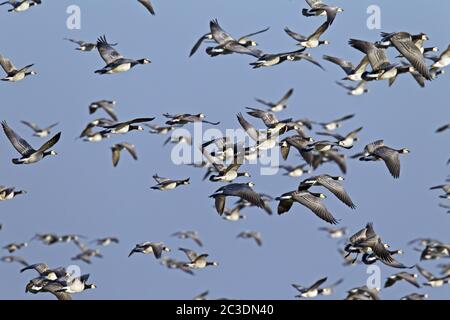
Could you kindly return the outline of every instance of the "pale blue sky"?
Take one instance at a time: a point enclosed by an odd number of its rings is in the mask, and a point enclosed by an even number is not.
[[[345,186],[358,208],[352,212],[331,196],[324,201],[331,211],[353,233],[372,220],[377,232],[394,248],[402,248],[406,253],[398,259],[407,264],[416,264],[420,254],[405,244],[412,238],[424,235],[448,241],[449,215],[439,208],[437,193],[427,190],[432,185],[442,183],[448,173],[448,133],[434,134],[436,127],[449,122],[448,100],[449,77],[444,75],[421,90],[410,76],[401,76],[392,89],[383,82],[370,84],[371,93],[360,97],[350,97],[333,82],[343,77],[343,70],[320,59],[323,54],[334,55],[357,62],[362,55],[347,45],[349,37],[377,41],[380,31],[426,32],[430,37],[429,44],[443,49],[449,44],[450,2],[444,0],[399,2],[387,1],[332,1],[345,9],[324,36],[332,44],[309,51],[326,67],[326,73],[306,62],[286,63],[272,68],[252,70],[248,64],[254,58],[237,55],[209,58],[202,47],[194,57],[188,59],[188,53],[198,37],[208,31],[209,20],[216,17],[225,30],[237,36],[271,26],[269,31],[255,38],[263,51],[276,52],[295,50],[294,42],[282,30],[286,26],[300,33],[310,34],[324,18],[305,18],[299,13],[305,1],[218,0],[168,1],[153,0],[157,16],[150,16],[137,1],[91,1],[47,1],[23,14],[8,14],[5,7],[0,7],[0,29],[5,30],[1,52],[20,67],[33,62],[38,75],[17,83],[0,83],[1,117],[35,146],[41,143],[19,120],[33,121],[43,126],[58,121],[63,134],[56,149],[60,155],[31,166],[14,166],[10,160],[17,155],[2,134],[0,146],[1,183],[27,190],[28,194],[0,204],[0,221],[5,227],[0,233],[0,244],[27,241],[37,232],[76,233],[94,238],[112,235],[119,237],[122,242],[102,249],[104,259],[95,259],[92,265],[81,264],[82,271],[91,275],[98,288],[74,297],[80,299],[188,299],[209,288],[212,297],[260,299],[292,299],[296,293],[290,283],[310,284],[327,275],[330,283],[342,277],[346,279],[331,298],[344,298],[346,289],[365,284],[365,266],[343,267],[335,241],[316,229],[326,224],[301,206],[295,205],[289,214],[268,216],[258,209],[248,210],[246,220],[231,224],[218,217],[208,196],[220,185],[200,181],[204,171],[190,167],[173,165],[170,159],[170,147],[162,147],[163,137],[137,131],[96,144],[73,141],[90,119],[87,108],[90,102],[100,99],[117,99],[116,111],[121,119],[156,115],[155,123],[163,123],[162,113],[205,113],[211,121],[221,120],[220,128],[238,128],[236,114],[248,106],[257,106],[254,97],[275,100],[291,87],[295,90],[287,109],[279,117],[308,118],[324,121],[355,112],[357,117],[345,123],[342,133],[364,125],[356,151],[372,140],[383,139],[394,148],[408,147],[412,153],[402,157],[401,179],[394,180],[382,164],[350,161]],[[163,241],[173,249],[172,256],[184,259],[177,246],[199,249],[188,240],[169,238],[170,233],[185,229],[197,229],[205,245],[203,250],[220,263],[220,267],[201,270],[194,277],[162,267],[151,255],[126,258],[134,244],[143,241]],[[81,53],[62,38],[69,37],[93,41],[104,33],[126,57],[139,58],[148,57],[154,62],[121,75],[100,76],[93,73],[104,65],[97,52]],[[45,262],[54,267],[71,264],[70,258],[78,252],[74,244],[60,244],[48,247],[33,241],[29,247],[17,252],[31,263]],[[47,294],[33,296],[24,292],[25,285],[34,275],[31,271],[20,275],[18,265],[1,263],[0,268],[0,299],[50,298]],[[276,196],[295,188],[299,181],[282,176],[258,176],[258,167],[248,166],[258,191]],[[396,299],[414,291],[427,292],[431,298],[444,299],[449,297],[449,287],[417,290],[408,284],[401,283],[382,291],[381,298]],[[191,177],[191,185],[169,192],[150,191],[153,173],[176,178]],[[136,144],[140,161],[134,162],[125,154],[117,168],[112,167],[109,146],[122,140]],[[67,6],[80,4],[82,16],[82,30],[68,30],[65,25]],[[382,30],[368,30],[366,8],[372,4],[380,4]],[[237,233],[247,229],[258,230],[263,234],[264,244],[260,249],[254,243],[235,239]],[[335,166],[325,165],[317,173],[340,174]],[[384,279],[397,270],[381,266]],[[423,262],[423,266],[437,273],[434,262]],[[288,163],[293,164],[299,159],[291,156]]]

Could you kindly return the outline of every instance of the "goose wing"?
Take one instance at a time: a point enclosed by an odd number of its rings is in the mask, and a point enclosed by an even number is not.
[[[387,56],[384,49],[378,48],[372,43],[367,41],[360,40],[354,39],[350,39],[349,44],[354,48],[366,54],[371,65],[374,71],[378,71],[381,70],[390,64]]]
[[[340,200],[348,206],[353,209],[356,208],[356,207],[342,185],[342,184],[327,176],[319,176],[317,179],[318,182],[332,193]]]
[[[195,53],[204,41],[208,39],[208,37],[209,33],[207,33],[200,37],[194,45],[190,52],[189,58],[190,57],[195,54]]]
[[[23,121],[22,119],[21,123],[27,126],[32,129],[32,130],[36,132],[41,130],[36,124],[28,122],[29,121]]]
[[[327,278],[328,277],[323,277],[325,278],[320,279],[317,281],[306,290],[307,291],[309,291],[317,289],[325,282],[326,282]]]
[[[61,132],[59,132],[55,135],[49,140],[42,145],[37,151],[40,152],[44,152],[49,149],[53,147],[59,140],[61,136]]]
[[[327,30],[330,24],[327,21],[322,24],[322,26],[321,24],[315,32],[308,37],[308,39],[310,39],[319,40],[320,36]]]
[[[292,196],[296,201],[305,206],[309,209],[321,219],[331,224],[337,224],[338,222],[328,210],[325,206],[320,200],[319,198],[308,192],[304,192],[302,193],[296,193]]]
[[[342,68],[347,75],[351,74],[353,72],[354,68],[353,64],[350,62],[336,57],[325,55],[324,54],[323,59],[338,65]]]
[[[265,27],[267,28],[258,31],[247,34],[239,38],[239,40],[241,40],[255,35],[263,33],[269,30],[271,28],[269,27]]]
[[[60,123],[56,123],[52,124],[49,126],[45,128],[45,130],[49,130],[58,125]]]
[[[411,284],[418,288],[420,288],[421,287],[419,283],[417,281],[413,274],[412,274],[405,272],[401,272],[397,274],[397,276]]]
[[[376,243],[373,247],[373,251],[378,258],[383,262],[390,263],[394,262],[394,260],[390,253],[385,247],[381,240],[382,239],[378,237],[378,239]]]
[[[428,80],[431,80],[432,78],[431,74],[421,51],[413,42],[409,33],[404,32],[396,33],[389,38],[392,43],[395,47],[412,65],[420,74]]]
[[[248,201],[249,202],[254,205],[259,207],[262,208],[264,207],[264,202],[261,197],[260,194],[256,193],[252,188],[246,185],[242,184],[230,184],[223,189],[223,195],[230,196],[236,196]]]
[[[432,273],[427,270],[423,268],[418,265],[416,265],[416,267],[420,274],[428,280],[429,280],[429,281],[434,279],[435,277]]]
[[[112,152],[112,162],[114,167],[116,167],[120,160],[121,150],[121,149],[115,146],[114,146],[111,148]]]
[[[63,285],[57,282],[51,282],[47,284],[42,288],[42,291],[51,293],[52,294],[59,300],[72,300],[72,298],[70,294],[66,292],[61,291],[59,291],[64,289]]]
[[[399,178],[400,174],[400,164],[399,153],[395,150],[392,149],[388,147],[381,147],[374,150],[373,154],[382,159],[385,163],[389,171],[394,178]]]
[[[193,261],[197,259],[199,255],[194,251],[189,249],[183,248],[179,248],[180,251],[184,252],[190,261]]]
[[[152,176],[154,180],[158,183],[161,183],[166,182],[171,180],[168,178],[160,177],[156,174]]]
[[[135,145],[125,142],[123,142],[119,144],[128,151],[134,160],[136,160],[138,159]]]
[[[112,63],[117,60],[123,58],[123,57],[118,51],[113,48],[111,44],[108,43],[105,36],[103,36],[97,39],[97,48],[100,55],[107,65]]]
[[[155,12],[151,3],[150,0],[138,0],[138,2],[142,4],[150,13],[150,14],[155,15]]]
[[[292,38],[297,41],[299,42],[303,41],[307,39],[305,36],[295,32],[291,30],[287,27],[285,27],[284,31]]]
[[[288,90],[284,95],[277,103],[278,104],[285,104],[290,97],[293,93],[294,89],[292,88]]]
[[[0,54],[0,64],[1,66],[7,74],[8,74],[16,70],[17,70],[11,61],[7,58]]]
[[[30,265],[25,267],[20,270],[21,273],[27,270],[35,269],[33,270],[35,270],[41,275],[48,270],[49,270],[48,265],[44,263],[35,263],[37,264]]]
[[[6,122],[7,121],[2,121],[2,126],[5,133],[5,134],[13,146],[23,157],[27,157],[35,152],[36,152],[36,150],[28,144],[28,142],[22,138],[10,128]]]
[[[255,141],[258,141],[259,139],[259,133],[254,126],[252,126],[249,122],[245,120],[242,114],[243,113],[238,113],[237,117],[239,122],[242,127],[250,137],[251,138]]]
[[[235,39],[229,34],[222,29],[219,24],[217,19],[215,19],[210,21],[210,28],[213,39],[219,44],[223,44],[230,41],[235,41]]]

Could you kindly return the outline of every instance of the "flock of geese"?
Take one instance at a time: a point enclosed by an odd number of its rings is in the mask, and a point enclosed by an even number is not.
[[[402,250],[392,250],[370,222],[346,240],[347,228],[326,225],[337,225],[340,221],[327,207],[324,200],[331,194],[350,210],[356,210],[356,205],[344,186],[348,158],[366,162],[383,161],[389,175],[396,179],[400,177],[401,156],[409,153],[409,149],[390,146],[383,140],[370,141],[356,153],[348,154],[358,141],[363,126],[336,133],[356,115],[352,114],[328,121],[315,121],[308,119],[278,119],[276,114],[286,110],[294,90],[290,89],[276,102],[257,99],[260,108],[249,108],[236,115],[237,122],[254,144],[247,145],[230,137],[217,138],[195,146],[190,136],[169,135],[178,128],[194,123],[217,126],[221,123],[206,120],[206,114],[163,114],[166,123],[160,125],[154,124],[155,117],[144,116],[122,121],[116,114],[116,102],[107,99],[90,103],[89,114],[104,112],[107,117],[96,118],[85,125],[78,138],[88,142],[97,142],[148,128],[151,134],[168,135],[163,144],[186,144],[198,149],[204,155],[201,162],[187,164],[206,171],[202,179],[221,185],[209,195],[219,216],[228,221],[237,221],[244,218],[243,210],[250,207],[258,208],[268,214],[272,214],[271,202],[277,202],[278,215],[301,210],[292,206],[299,205],[325,223],[319,230],[327,233],[331,238],[344,240],[339,249],[345,265],[382,263],[392,268],[408,270],[415,268],[424,279],[420,281],[419,276],[411,271],[402,271],[389,276],[385,282],[385,289],[403,280],[418,289],[422,286],[439,287],[450,283],[450,263],[440,264],[441,275],[437,276],[419,265],[407,266],[396,259]],[[368,91],[365,87],[367,82],[387,80],[391,86],[399,74],[410,73],[421,87],[444,72],[443,68],[450,64],[450,46],[438,56],[432,55],[438,48],[424,46],[429,37],[423,33],[415,35],[405,32],[381,33],[381,39],[375,42],[353,39],[348,40],[349,45],[363,54],[357,66],[343,59],[327,55],[323,59],[341,67],[345,73],[344,81],[358,82],[355,87],[339,82],[352,95],[359,95]],[[309,7],[302,10],[304,17],[321,16],[326,18],[310,36],[303,36],[286,27],[286,32],[301,49],[283,53],[267,53],[255,48],[258,44],[250,37],[266,32],[268,28],[237,38],[232,37],[221,27],[216,19],[210,21],[210,30],[199,38],[190,52],[193,56],[204,43],[209,43],[205,53],[212,57],[233,54],[249,55],[257,59],[249,64],[254,68],[271,67],[287,61],[308,61],[323,69],[307,50],[330,43],[320,39],[343,9],[326,4],[319,0],[306,0]],[[63,266],[53,268],[42,262],[29,263],[19,256],[9,255],[1,258],[3,262],[20,264],[23,272],[33,270],[38,274],[25,285],[25,291],[34,294],[47,292],[62,300],[69,300],[74,295],[97,286],[89,281],[89,274],[75,275]],[[255,160],[263,153],[278,148],[284,161],[294,152],[303,161],[296,165],[279,164],[284,175],[295,178],[310,175],[301,180],[295,190],[285,190],[275,197],[255,191],[253,182],[238,182],[251,176],[248,172],[242,170],[247,161]],[[208,267],[218,267],[219,263],[209,257],[208,253],[181,247],[177,249],[187,257],[182,261],[169,256],[172,250],[162,241],[146,241],[131,247],[128,257],[138,254],[150,254],[164,266],[190,274]],[[92,258],[102,258],[99,248],[120,242],[113,236],[86,241],[81,235],[60,235],[49,233],[35,235],[30,242],[10,243],[3,247],[10,255],[28,246],[34,240],[50,246],[60,243],[74,243],[78,250],[71,260],[92,263]],[[18,155],[11,160],[14,165],[34,164],[50,156],[57,156],[56,150],[62,134],[58,132],[43,144],[32,146],[24,137],[26,129],[1,121],[5,136]],[[70,39],[66,39],[77,45],[76,49],[85,52],[97,50],[105,65],[94,72],[100,75],[114,74],[128,71],[134,67],[151,63],[149,58],[126,58],[115,49],[118,44],[108,42],[104,35],[94,43]],[[410,242],[414,249],[421,252],[420,261],[450,258],[450,244],[434,239],[419,239]],[[292,284],[298,298],[309,298],[331,295],[343,279],[326,286],[326,276],[309,286]],[[2,81],[16,82],[36,73],[32,70],[33,64],[17,69],[8,58],[0,54],[0,63],[6,74]],[[153,192],[173,190],[191,184],[190,177],[161,177],[155,173]],[[136,145],[123,141],[110,146],[113,167],[118,166],[123,150],[127,151],[133,160],[138,160]],[[348,290],[347,299],[378,300],[380,288],[370,288],[365,285]],[[48,139],[58,122],[43,128],[29,121],[21,121],[35,137]],[[41,0],[10,0],[0,5],[10,4],[9,12],[23,12],[36,5],[41,5]],[[10,200],[27,193],[12,186],[0,186],[0,201]],[[177,231],[172,236],[181,239],[191,239],[200,249],[204,244],[196,231]],[[261,232],[246,230],[238,234],[236,238],[251,240],[259,247],[263,244]],[[323,163],[333,163],[342,172],[341,176],[313,173]],[[430,187],[445,192],[439,198],[450,199],[450,183]],[[391,62],[385,52],[390,48],[397,50],[399,62]],[[401,299],[425,299],[428,295],[414,292]],[[151,14],[155,13],[149,0],[138,0]],[[249,117],[262,121],[265,129],[260,129],[249,121]],[[195,299],[207,299],[208,291],[198,295]],[[450,128],[448,124],[436,129],[440,133]],[[441,206],[450,212],[450,206],[440,202]],[[233,206],[230,198],[237,199]],[[314,138],[310,134],[318,129]]]

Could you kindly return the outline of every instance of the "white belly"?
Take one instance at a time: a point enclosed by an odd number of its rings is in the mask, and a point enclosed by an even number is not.
[[[444,57],[438,61],[432,65],[434,66],[432,67],[439,68],[443,68],[449,65],[450,65],[450,58]]]
[[[354,139],[350,138],[345,138],[347,139],[342,140],[340,143],[341,146],[348,147],[352,146],[354,142]]]
[[[25,78],[25,72],[20,72],[13,76],[14,77],[9,78],[10,80],[10,81],[14,82],[22,80]]]
[[[319,45],[319,41],[317,40],[308,40],[310,41],[306,41],[300,42],[301,45],[308,48],[314,48],[318,46]]]
[[[302,297],[309,298],[313,298],[317,296],[318,294],[318,290],[313,290],[302,294]]]
[[[107,72],[110,73],[118,73],[125,72],[131,69],[131,63],[124,63],[126,64],[122,64],[114,68]]]
[[[349,79],[352,81],[360,81],[362,80],[361,75],[362,77],[362,73],[354,73],[356,74],[352,74],[348,76],[348,80]]]
[[[278,64],[280,62],[280,58],[278,57],[276,57],[274,58],[264,62],[263,65],[266,66],[272,66]]]
[[[18,12],[22,12],[28,10],[30,7],[30,3],[27,1],[25,1],[22,3],[12,11]]]
[[[390,70],[385,72],[381,75],[379,79],[382,80],[387,80],[396,76],[397,74],[397,70],[398,69],[394,68]]]
[[[114,133],[119,134],[123,134],[128,132],[129,130],[129,125],[125,126],[124,127],[117,130],[115,129],[111,131]]]
[[[162,187],[161,189],[164,190],[171,190],[175,188],[176,187],[176,183],[174,182],[169,184],[168,184]]]
[[[289,173],[288,175],[292,177],[298,177],[302,176],[303,172],[303,170],[301,169],[296,169],[290,172]]]
[[[428,283],[432,286],[430,287],[439,287],[443,285],[444,283],[444,281],[442,280],[433,280],[435,281],[431,281]]]
[[[356,96],[362,95],[364,92],[364,88],[357,88],[351,91],[351,95]]]

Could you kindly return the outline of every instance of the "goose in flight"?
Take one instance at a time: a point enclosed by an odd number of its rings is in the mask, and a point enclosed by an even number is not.
[[[0,258],[0,261],[7,263],[11,263],[16,262],[20,264],[25,267],[29,265],[27,261],[23,258],[18,256],[4,256]]]
[[[287,160],[288,156],[289,156],[290,148],[293,147],[297,150],[306,162],[307,164],[311,165],[313,158],[313,154],[308,148],[309,144],[315,140],[311,137],[307,137],[298,134],[293,136],[287,137],[280,141],[279,146],[280,146],[280,150],[283,160]]]
[[[199,38],[191,50],[189,57],[196,53],[196,52],[203,42],[207,41],[211,42],[215,42],[219,44],[223,44],[215,40],[217,39],[219,40],[226,38],[223,36],[227,33],[218,25],[217,21],[215,21],[210,23],[211,32],[203,35]],[[245,35],[236,40],[233,39],[233,41],[236,41],[235,46],[240,45],[246,48],[251,47],[257,46],[256,42],[250,39],[250,37],[263,33],[269,30],[269,26],[267,28]],[[228,50],[224,50],[221,54],[230,54],[234,52]],[[216,38],[213,37],[213,32],[217,33],[216,34]],[[226,39],[232,38],[229,34]]]
[[[192,239],[198,246],[202,247],[203,245],[202,241],[200,240],[198,232],[194,231],[179,231],[172,234],[173,237],[176,237],[180,239]]]
[[[209,152],[205,149],[203,149],[203,154],[207,160],[207,163],[210,163],[217,173],[218,174],[210,175],[209,180],[215,182],[233,182],[236,178],[244,176],[245,177],[250,177],[250,174],[247,172],[240,172],[238,171],[242,164],[243,164],[243,160],[242,156],[238,153],[234,155],[233,162],[228,165],[226,165],[222,162],[211,156]]]
[[[319,287],[327,280],[327,276],[317,281],[312,285],[309,287],[303,287],[300,285],[296,284],[292,284],[292,288],[293,287],[300,293],[294,297],[298,298],[313,298],[318,296],[319,294]]]
[[[391,34],[382,33],[382,42],[388,41],[401,53],[404,58],[408,60],[411,65],[427,80],[432,80],[432,76],[428,67],[426,64],[423,54],[413,41],[410,33],[404,32],[389,33]]]
[[[287,103],[294,91],[295,90],[291,88],[285,93],[281,99],[275,102],[272,102],[257,98],[255,100],[260,103],[268,107],[267,111],[274,112],[279,112],[287,108]]]
[[[232,196],[241,198],[260,208],[264,208],[266,206],[260,194],[259,194],[252,189],[255,183],[249,182],[247,183],[232,183],[224,186],[216,190],[210,197],[215,199],[215,207],[220,216],[223,214],[225,207],[225,203],[226,197]]]
[[[167,125],[173,126],[177,125],[181,126],[189,123],[200,122],[209,124],[216,125],[220,124],[220,122],[212,122],[205,120],[206,115],[202,113],[196,114],[179,114],[173,115],[166,113],[162,116],[171,119],[166,122]]]
[[[334,120],[327,122],[317,122],[311,121],[311,123],[320,125],[322,128],[328,131],[333,131],[337,129],[338,128],[342,127],[342,122],[351,119],[356,115],[354,114],[350,114]]]
[[[237,236],[237,238],[248,239],[253,239],[256,243],[258,246],[262,246],[262,237],[260,232],[256,231],[242,231],[244,232],[240,232]]]
[[[190,178],[189,178],[182,180],[172,180],[168,178],[159,177],[156,173],[154,176],[153,174],[153,178],[157,183],[156,185],[151,187],[151,189],[164,191],[167,190],[171,190],[176,188],[181,185],[186,185],[190,184]]]
[[[48,264],[42,263],[37,263],[35,264],[29,265],[25,267],[20,270],[21,273],[28,270],[34,270],[38,273],[40,277],[45,279],[48,280],[54,281],[60,278],[65,277],[69,275],[66,269],[62,267],[54,268],[49,268]]]
[[[4,81],[15,82],[22,80],[27,76],[31,75],[35,75],[38,74],[34,71],[29,71],[29,69],[35,64],[31,64],[24,67],[20,69],[17,69],[11,61],[7,58],[0,54],[0,65],[6,73],[6,77],[5,77],[0,80]]]
[[[18,195],[24,194],[28,193],[24,190],[15,190],[15,187],[10,187],[0,186],[0,201],[4,201],[13,199],[14,198]]]
[[[362,79],[367,81],[376,80],[387,80],[397,75],[397,64],[391,64],[387,56],[384,48],[379,48],[373,43],[367,41],[354,39],[350,39],[348,43],[354,48],[364,53],[367,57],[372,68],[372,72],[364,72],[362,75]]]
[[[111,119],[117,122],[118,120],[117,116],[114,111],[114,106],[116,105],[116,101],[112,100],[100,100],[98,101],[92,102],[89,106],[89,114],[94,114],[97,110],[101,109],[105,111]]]
[[[170,248],[164,245],[164,243],[160,242],[145,242],[137,244],[135,246],[129,254],[128,257],[129,257],[135,253],[139,253],[146,254],[153,253],[156,259],[160,259],[162,255],[163,252],[170,252],[171,250]]]
[[[20,122],[32,129],[34,132],[33,136],[42,138],[44,137],[46,137],[51,133],[51,129],[57,125],[59,124],[57,123],[55,123],[45,128],[41,128],[37,125],[33,123],[26,121],[22,121]]]
[[[298,50],[288,52],[271,54],[269,53],[264,53],[260,52],[260,53],[254,57],[259,58],[254,62],[250,63],[253,69],[264,67],[271,67],[282,63],[286,61],[298,61],[302,58],[313,63],[312,59],[304,53],[306,48],[304,47]]]
[[[319,193],[313,193],[306,190],[296,190],[289,192],[285,193],[279,197],[278,196],[275,200],[279,201],[278,208],[278,214],[280,215],[285,213],[289,211],[294,203],[294,201],[306,207],[313,212],[316,216],[325,221],[331,224],[337,224],[338,222],[328,210],[321,200],[326,198],[325,194]]]
[[[299,190],[308,190],[311,186],[318,185],[322,186],[327,189],[337,197],[341,201],[349,207],[355,209],[356,207],[342,185],[339,181],[343,181],[345,179],[341,176],[332,176],[327,174],[324,174],[313,177],[311,177],[302,181],[299,186]]]
[[[3,249],[7,250],[9,252],[7,253],[12,253],[28,246],[28,243],[26,242],[22,242],[24,243],[11,243],[4,246],[3,245]]]
[[[330,238],[335,238],[333,239],[341,238],[345,235],[347,234],[348,227],[336,228],[324,227],[320,227],[318,230],[327,232]]]
[[[31,280],[29,282],[26,286],[25,291],[26,293],[31,292],[29,293],[36,294],[42,292],[46,292],[50,293],[55,296],[59,300],[72,300],[71,294],[64,292],[60,292],[59,290],[63,289],[64,285],[59,282],[55,281],[50,281],[39,277]]]
[[[440,287],[446,284],[450,284],[450,276],[448,275],[440,277],[437,277],[429,271],[418,265],[416,265],[416,267],[419,272],[423,277],[427,279],[427,282],[423,283],[423,285],[433,287]]]
[[[367,223],[365,227],[357,232],[349,238],[349,243],[345,246],[344,250],[346,251],[348,256],[352,253],[356,253],[355,261],[357,260],[359,253],[366,254],[366,260],[368,255],[373,255],[374,257],[373,262],[379,260],[386,265],[396,268],[409,268],[404,265],[396,261],[393,257],[393,253],[386,249],[390,246],[382,242],[381,238],[374,230],[372,223]],[[396,253],[400,250],[398,250],[394,253]]]
[[[58,280],[57,282],[61,284],[62,288],[56,290],[56,292],[60,293],[61,292],[70,294],[79,293],[80,293],[87,289],[95,289],[97,285],[93,284],[87,284],[90,275],[89,274],[85,274],[68,280]]]
[[[184,248],[179,248],[179,250],[185,253],[188,258],[190,262],[184,263],[184,266],[194,269],[202,269],[209,266],[219,266],[218,262],[214,261],[210,262],[211,261],[207,261],[207,259],[209,255],[205,253],[201,254],[199,254],[192,250]]]
[[[369,92],[369,89],[365,88],[367,82],[365,80],[361,80],[356,86],[350,86],[343,83],[339,81],[336,81],[336,85],[337,84],[347,90],[347,94],[353,96],[359,96]]]
[[[363,156],[358,159],[361,161],[376,161],[383,160],[385,163],[391,175],[395,178],[400,178],[400,161],[399,154],[407,154],[411,152],[406,148],[398,149],[394,149],[385,145],[383,140],[378,140],[365,146]]]
[[[134,160],[138,159],[136,151],[135,145],[125,142],[115,144],[111,147],[112,155],[112,162],[114,167],[115,167],[119,164],[120,157],[122,150],[126,149],[131,156],[132,156]]]
[[[322,16],[326,15],[327,17],[327,22],[330,26],[332,24],[338,12],[342,12],[345,11],[341,8],[336,6],[328,5],[322,2],[322,0],[306,0],[307,3],[310,7],[310,9],[304,8],[302,11],[303,16],[307,17],[316,16]]]
[[[329,25],[328,22],[324,22],[314,33],[307,37],[306,37],[291,30],[287,27],[285,27],[284,31],[292,38],[298,42],[298,45],[308,48],[315,48],[321,45],[326,45],[330,43],[328,40],[323,40],[325,41],[320,40],[320,38],[324,32],[328,29]]]
[[[69,41],[78,45],[79,46],[74,49],[80,51],[87,52],[92,51],[92,50],[97,48],[97,44],[95,43],[91,43],[86,41],[73,39],[69,38],[65,38],[63,39]],[[116,44],[111,44],[111,46],[114,46]]]
[[[38,5],[39,5],[43,2],[40,0],[9,0],[2,3],[0,3],[0,7],[2,5],[8,4],[12,6],[13,7],[7,11],[9,12],[22,12],[26,11],[33,6]]]
[[[105,62],[106,66],[101,69],[95,71],[95,73],[100,74],[113,74],[118,73],[125,72],[129,70],[135,66],[139,64],[148,64],[152,62],[147,58],[137,60],[125,58],[107,42],[106,37],[102,35],[97,41],[97,48],[99,53],[101,57]]]
[[[403,280],[409,283],[418,288],[422,287],[421,286],[417,281],[417,274],[414,274],[406,272],[400,272],[395,274],[388,277],[386,281],[384,286],[385,288],[393,286],[393,285],[399,281]]]
[[[433,69],[441,69],[449,65],[450,65],[450,44],[445,51],[438,57],[434,57],[432,56],[427,58],[432,60],[434,62],[432,66]]]
[[[215,41],[218,45],[214,47],[208,47],[206,50],[207,54],[212,57],[224,54],[237,53],[251,55],[255,57],[259,57],[262,53],[260,50],[253,48],[257,43],[247,38],[253,35],[264,32],[268,30],[268,28],[246,36],[242,37],[238,40],[234,39],[231,35],[221,28],[216,18],[215,20],[210,20],[211,40]],[[210,35],[203,36],[208,39]]]
[[[324,54],[323,59],[338,65],[343,69],[346,74],[346,78],[345,76],[342,80],[358,81],[364,80],[362,78],[363,73],[365,72],[367,67],[369,63],[367,56],[364,56],[358,65],[355,68],[353,65],[350,61],[347,61],[336,57],[325,55]]]
[[[94,243],[99,246],[107,246],[111,244],[111,243],[115,243],[117,244],[119,243],[119,239],[116,237],[104,237],[106,238],[101,238],[93,240]]]
[[[21,158],[12,159],[13,164],[28,164],[35,163],[41,160],[47,156],[54,156],[58,154],[53,150],[47,151],[51,148],[60,140],[61,132],[58,133],[49,140],[43,144],[40,148],[36,150],[26,141],[22,138],[9,127],[5,120],[4,122],[3,120],[2,125],[5,134],[15,149],[21,154]]]
[[[328,136],[334,137],[338,142],[338,144],[346,148],[350,147],[354,145],[354,142],[358,141],[359,139],[357,135],[363,128],[364,127],[360,127],[356,129],[343,136],[339,134],[330,132],[316,132],[317,135]]]
[[[123,122],[120,122],[109,125],[102,125],[101,127],[105,128],[107,132],[107,133],[118,134],[124,134],[134,130],[142,131],[144,130],[143,126],[135,125],[133,124],[148,122],[152,121],[156,118],[152,117],[149,117],[151,118],[137,118]]]

